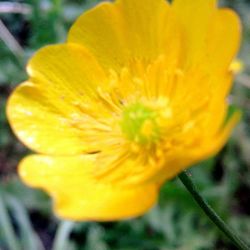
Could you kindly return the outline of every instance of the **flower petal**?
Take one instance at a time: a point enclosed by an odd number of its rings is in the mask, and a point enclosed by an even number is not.
[[[170,46],[177,46],[177,44],[172,42],[178,35],[178,31],[171,19],[172,17],[169,6],[166,1],[162,0],[120,0],[113,3],[103,3],[83,14],[76,22],[71,29],[67,41],[84,45],[91,51],[106,68],[111,68],[115,69],[120,68],[132,61],[136,59],[149,60],[153,59],[161,54],[167,47],[169,52],[176,49]],[[173,31],[175,34],[173,38]]]
[[[222,148],[225,145],[229,138],[232,133],[232,132],[236,125],[239,121],[241,117],[241,113],[239,111],[235,111],[231,116],[224,126],[222,125],[221,129],[213,136],[215,137],[209,137],[206,142],[205,139],[203,144],[204,145],[199,148],[195,148],[193,151],[193,155],[197,158],[196,162],[204,160],[208,158],[209,157],[216,155]]]
[[[59,111],[53,107],[34,84],[27,82],[18,87],[12,95],[8,103],[7,110],[8,118],[12,127],[12,128],[21,141],[33,150],[41,153],[56,154],[73,154],[87,150],[86,145],[84,145],[81,137],[79,131],[75,128],[65,119],[61,116]]]
[[[212,157],[218,153],[223,147],[226,143],[232,132],[234,128],[239,121],[241,116],[240,112],[236,111],[231,117],[221,130],[216,133],[213,137],[209,136],[208,138],[203,138],[203,142],[199,145],[179,149],[175,152],[171,153],[173,157],[169,156],[167,157],[168,161],[163,169],[156,174],[155,181],[159,180],[157,181],[162,184],[166,179],[170,179],[178,174],[183,170],[187,168],[187,166],[191,166],[200,162],[206,160],[210,157]],[[174,166],[174,168],[171,167]],[[171,169],[171,171],[168,170]]]
[[[136,0],[138,1],[130,0],[117,0],[116,5],[118,10],[121,14],[123,21],[126,26],[126,31],[125,35],[127,36],[126,42],[128,45],[127,50],[131,51],[131,57],[136,58],[147,60],[153,59],[159,56],[162,52],[162,45],[165,49],[166,45],[161,43],[168,40],[163,41],[168,32],[167,28],[172,24],[168,18],[172,18],[169,6],[165,0]]]
[[[241,37],[241,24],[239,18],[235,12],[229,9],[222,9],[217,11],[211,23],[211,26],[208,32],[209,41],[207,42],[208,46],[208,54],[207,63],[210,69],[214,71],[218,71],[222,69],[228,69],[230,64],[236,55],[239,49]]]
[[[30,148],[40,153],[60,155],[70,155],[87,151],[92,151],[97,149],[91,149],[89,143],[85,141],[83,129],[76,126],[87,126],[94,125],[90,121],[86,122],[86,113],[106,115],[107,111],[102,104],[95,99],[97,84],[100,86],[105,83],[105,75],[93,57],[86,51],[79,46],[71,45],[60,45],[56,46],[49,46],[39,51],[31,60],[28,66],[28,71],[32,79],[17,88],[13,93],[9,100],[7,107],[8,118],[13,129],[19,138]],[[89,131],[85,130],[85,133]]]
[[[95,155],[89,155],[73,157],[53,157],[38,155],[33,155],[24,159],[19,166],[19,173],[25,183],[31,186],[42,188],[52,195],[55,202],[55,210],[58,216],[69,219],[78,220],[97,220],[105,221],[125,218],[140,215],[150,208],[155,202],[157,198],[157,190],[156,185],[151,184],[135,187],[112,185],[112,183],[104,183],[100,180],[93,179],[93,172],[95,161]]]
[[[186,52],[186,57],[183,57],[184,61],[184,64],[189,66],[194,64],[198,65],[202,62],[210,70],[216,71],[227,70],[232,60],[238,51],[240,42],[241,27],[239,19],[234,11],[227,9],[220,9],[216,8],[217,0],[195,0],[191,1],[185,0],[174,0],[173,7],[178,19],[183,27],[184,34],[183,45]]]
[[[104,87],[106,76],[104,72],[92,54],[88,50],[81,46],[73,44],[64,44],[60,45],[56,45],[48,46],[38,51],[31,59],[28,65],[27,70],[32,82],[44,88],[43,91],[55,96],[67,98],[67,102],[72,104],[72,100],[86,101],[84,99],[95,96],[96,87]]]
[[[195,64],[204,58],[206,42],[206,39],[208,28],[216,9],[216,0],[191,0],[193,1],[187,0],[174,0],[173,5],[173,9],[178,19],[182,26],[184,35],[183,42],[183,47],[186,54],[182,56],[184,65],[188,65],[189,66]]]
[[[113,68],[113,65],[120,64],[125,61],[126,56],[123,49],[124,45],[124,36],[122,32],[123,29],[122,24],[121,16],[117,11],[114,5],[110,3],[103,3],[83,14],[75,23],[72,27],[69,33],[68,40],[70,42],[80,44],[89,48],[92,53],[97,56],[100,61],[109,68]]]

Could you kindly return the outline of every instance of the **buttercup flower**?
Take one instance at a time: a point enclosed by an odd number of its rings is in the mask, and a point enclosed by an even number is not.
[[[56,214],[61,217],[76,220],[114,220],[141,215],[155,204],[160,186],[167,180],[175,176],[186,168],[217,153],[226,142],[239,116],[237,112],[226,120],[228,106],[227,97],[230,90],[233,76],[230,66],[238,50],[240,41],[240,23],[236,14],[228,9],[218,9],[216,0],[175,0],[170,4],[163,0],[118,0],[113,3],[105,2],[86,12],[78,19],[69,32],[66,44],[48,46],[38,51],[29,62],[27,69],[30,78],[16,89],[10,98],[7,109],[8,118],[14,131],[21,141],[37,154],[26,157],[20,164],[19,173],[24,182],[33,187],[42,188],[53,197]]]

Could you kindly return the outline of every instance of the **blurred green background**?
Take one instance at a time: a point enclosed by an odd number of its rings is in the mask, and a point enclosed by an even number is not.
[[[19,160],[28,152],[16,139],[13,135],[6,120],[5,111],[6,100],[14,87],[26,78],[25,65],[28,59],[36,50],[45,45],[65,41],[67,31],[75,19],[84,11],[100,1],[90,0],[26,0],[22,1],[0,1],[0,250],[146,250],[204,250],[223,249],[227,250],[236,249],[230,243],[214,226],[195,203],[177,178],[165,184],[161,191],[159,204],[143,217],[126,221],[111,223],[76,223],[58,220],[51,212],[51,202],[48,196],[41,191],[28,188],[22,184],[16,175],[16,167]],[[219,155],[191,169],[194,179],[202,193],[222,217],[250,244],[250,107],[250,0],[225,0],[220,2],[221,5],[233,8],[240,14],[243,24],[243,44],[239,58],[246,64],[243,72],[237,76],[230,100],[238,107],[243,110],[243,119],[236,129],[231,139]]]

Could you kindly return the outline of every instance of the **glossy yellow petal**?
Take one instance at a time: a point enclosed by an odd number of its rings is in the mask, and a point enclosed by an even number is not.
[[[52,99],[52,97],[63,97],[60,99],[66,98],[65,102],[68,106],[74,104],[73,101],[85,101],[96,96],[96,86],[103,87],[106,82],[105,79],[106,75],[98,63],[95,57],[87,50],[81,46],[73,44],[63,44],[61,45],[56,45],[48,46],[40,50],[32,57],[27,66],[27,70],[32,82],[42,87],[44,92],[48,93]],[[62,100],[58,100],[58,101],[61,106]]]
[[[183,64],[188,66],[199,63],[202,58],[204,61],[204,56],[206,45],[206,41],[208,29],[211,21],[216,10],[216,0],[180,0],[174,0],[172,6],[173,10],[177,17],[182,27],[184,36],[182,41],[184,50],[183,51],[182,60]]]
[[[89,53],[79,46],[71,45],[59,45],[47,47],[39,51],[30,61],[28,67],[28,71],[30,75],[30,80],[17,88],[13,93],[9,100],[7,107],[8,118],[14,131],[21,140],[30,148],[40,153],[60,155],[81,153],[85,151],[93,151],[97,148],[91,148],[89,142],[86,142],[86,136],[84,132],[84,125],[93,127],[95,123],[90,123],[88,115],[97,115],[101,113],[103,116],[108,111],[96,99],[96,92],[97,84],[101,87],[106,82],[104,73],[100,68],[96,61]]]
[[[154,178],[154,181],[160,184],[165,182],[168,179],[172,178],[178,174],[189,166],[191,166],[209,158],[217,154],[222,148],[226,143],[232,132],[234,128],[239,121],[241,116],[241,112],[235,112],[230,119],[225,125],[225,126],[212,136],[208,136],[207,138],[200,136],[201,143],[196,145],[192,145],[180,148],[172,152],[168,155],[166,155],[166,162],[161,170],[157,172]]]
[[[205,138],[203,144],[199,149],[199,147],[191,149],[193,157],[196,159],[194,163],[193,164],[203,160],[208,159],[207,158],[217,154],[226,143],[230,136],[234,128],[239,121],[241,117],[241,113],[239,112],[235,112],[223,127],[212,137],[209,136],[206,140]]]
[[[158,0],[154,1],[150,0],[118,0],[116,3],[117,8],[122,17],[122,19],[126,26],[127,38],[126,40],[127,46],[124,48],[131,53],[129,57],[148,61],[157,57],[162,53],[162,46],[166,47],[166,44],[162,44],[166,35],[169,25],[175,24],[167,21],[171,20],[171,15],[169,6],[165,0]],[[176,33],[178,32],[176,29]]]
[[[175,0],[173,4],[173,8],[183,28],[184,35],[183,44],[186,55],[182,57],[183,63],[189,66],[193,64],[197,65],[197,64],[202,63],[210,70],[217,71],[226,70],[229,66],[230,63],[235,56],[239,48],[241,31],[241,27],[239,19],[234,11],[227,9],[220,9],[216,8],[217,0],[209,0],[205,1],[201,0],[187,1],[189,0]]]
[[[47,191],[54,199],[54,206],[56,214],[60,217],[75,220],[95,220],[108,221],[118,219],[123,219],[140,215],[153,206],[157,198],[157,189],[155,184],[142,185],[135,187],[112,185],[112,183],[97,181],[93,176],[93,172],[96,160],[94,155],[70,157],[53,157],[37,155],[33,155],[24,159],[19,166],[19,173],[25,183],[31,186],[41,188]]]
[[[224,123],[227,115],[228,109],[228,102],[227,97],[231,89],[231,88],[233,81],[233,74],[228,71],[227,73],[220,75],[222,74],[214,74],[212,78],[211,76],[211,81],[213,84],[213,93],[210,101],[210,105],[208,111],[207,111],[210,115],[211,116],[208,118],[207,125],[205,125],[209,128],[208,132],[212,134],[220,129]]]
[[[9,100],[7,110],[8,118],[12,127],[12,128],[21,141],[30,148],[40,153],[57,154],[73,154],[87,150],[86,145],[84,145],[80,132],[81,132],[72,126],[70,121],[63,117],[60,111],[56,108],[50,102],[34,84],[27,82],[17,88]]]
[[[208,49],[207,58],[207,63],[210,70],[214,71],[218,71],[228,69],[237,52],[238,52],[241,38],[241,26],[239,18],[236,13],[229,9],[222,9],[217,11],[212,20],[211,25],[208,32],[208,36],[209,38],[207,42]]]
[[[154,59],[167,50],[168,54],[176,52],[178,46],[180,41],[177,41],[178,33],[178,29],[170,10],[169,6],[166,1],[162,0],[119,0],[114,3],[103,3],[83,14],[76,22],[71,29],[67,41],[84,45],[95,55],[105,68],[109,68],[118,69],[129,64],[132,61],[139,59],[144,61],[148,61]]]
[[[127,57],[123,49],[125,44],[123,30],[124,30],[120,14],[117,11],[114,5],[110,3],[103,3],[88,11],[81,16],[75,23],[72,27],[69,33],[68,40],[70,42],[77,43],[82,45],[88,48],[98,59],[102,64],[106,65],[107,68],[113,68],[114,65],[119,64],[117,65],[123,64]]]

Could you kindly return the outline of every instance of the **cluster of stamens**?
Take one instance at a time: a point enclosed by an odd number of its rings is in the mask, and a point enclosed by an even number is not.
[[[143,145],[156,142],[159,138],[160,133],[158,124],[157,123],[157,112],[148,107],[138,102],[130,105],[124,109],[121,122],[121,127],[122,131],[127,138],[129,140],[138,144]]]

